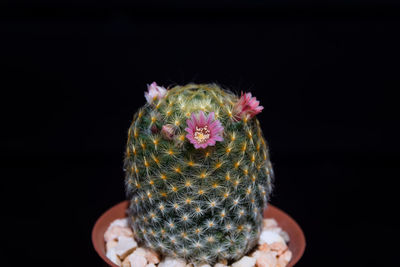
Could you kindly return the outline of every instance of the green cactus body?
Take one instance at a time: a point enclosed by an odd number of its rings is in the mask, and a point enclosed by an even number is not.
[[[271,189],[272,171],[267,148],[258,120],[254,117],[238,120],[233,117],[234,106],[238,101],[238,96],[213,84],[202,85],[190,84],[185,86],[177,86],[170,89],[163,98],[157,99],[151,104],[147,104],[136,113],[129,129],[124,166],[126,173],[126,192],[130,200],[129,217],[136,239],[143,244],[165,255],[184,258],[193,263],[207,263],[212,264],[221,259],[236,260],[243,256],[256,245],[261,230],[262,212],[266,205]],[[202,110],[206,114],[215,111],[215,119],[219,120],[224,128],[223,135],[224,140],[202,149],[196,149],[186,137],[187,120],[192,113]],[[161,129],[166,124],[172,132],[171,136],[162,135]]]

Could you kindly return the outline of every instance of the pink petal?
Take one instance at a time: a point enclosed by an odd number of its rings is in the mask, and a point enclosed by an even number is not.
[[[215,139],[211,139],[207,141],[206,144],[210,146],[214,146],[216,142],[215,143]]]
[[[218,124],[214,122],[215,123],[213,123],[209,125],[209,129],[211,132],[215,132],[214,128],[215,129],[217,126],[218,128]]]
[[[208,118],[206,124],[209,125],[214,119],[214,117],[215,113],[213,112],[211,112],[208,116]]]
[[[149,103],[151,102],[151,99],[148,92],[146,92],[144,93],[146,101]]]
[[[192,134],[193,136],[194,131],[193,133],[193,128],[191,128],[187,127],[186,129],[185,127],[185,131],[189,133],[187,134]]]
[[[211,128],[211,129],[221,124],[220,123],[217,119],[216,121],[215,121],[210,124],[209,123],[209,128]]]
[[[190,140],[191,143],[196,144],[198,143],[196,141],[193,136],[194,135],[188,134],[187,133],[186,138]]]
[[[220,126],[217,128],[212,130],[212,135],[215,136],[220,134],[220,132],[221,134],[224,128]]]
[[[201,149],[202,148],[206,148],[208,146],[207,143],[202,143],[204,144],[200,144]]]
[[[263,106],[259,106],[255,109],[260,112],[265,108]]]
[[[199,126],[202,127],[205,125],[205,116],[203,111],[200,111],[199,120]]]
[[[216,133],[222,130],[223,128],[220,124],[216,124],[211,127],[210,128],[211,132]]]
[[[194,122],[191,120],[187,119],[186,122],[189,128],[193,131],[195,128]]]
[[[222,137],[218,135],[219,136],[215,136],[214,140],[219,141],[223,141],[224,140],[223,137]]]
[[[194,125],[198,124],[198,122],[194,112],[191,114],[191,119]]]
[[[215,123],[217,124],[210,125],[210,130],[213,132],[219,132],[223,130],[224,129],[221,125],[220,123]]]
[[[258,104],[255,98],[251,98],[248,102],[248,106],[251,107],[257,106]]]
[[[204,144],[193,143],[195,148],[197,149],[202,148],[204,148],[208,145]]]

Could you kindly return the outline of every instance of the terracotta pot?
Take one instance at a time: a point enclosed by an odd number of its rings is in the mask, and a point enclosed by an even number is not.
[[[269,204],[268,208],[264,212],[264,217],[273,218],[277,221],[280,227],[290,235],[290,241],[287,247],[292,251],[293,255],[291,260],[287,266],[294,266],[302,256],[305,249],[305,237],[299,225],[287,214],[281,210]],[[104,234],[110,223],[116,219],[122,218],[126,217],[126,210],[128,207],[128,201],[123,201],[106,211],[96,222],[92,231],[92,240],[94,248],[99,255],[109,266],[118,267],[118,266],[112,263],[106,256],[105,249]]]

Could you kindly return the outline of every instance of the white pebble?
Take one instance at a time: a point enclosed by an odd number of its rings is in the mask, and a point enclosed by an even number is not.
[[[257,257],[257,267],[275,267],[277,264],[277,259],[273,252],[269,251],[270,252],[261,252]]]
[[[228,266],[222,263],[216,263],[218,264],[214,265],[214,267],[226,267]]]
[[[145,248],[147,249],[145,249],[146,254],[145,257],[149,263],[149,264],[151,263],[156,264],[160,262],[160,258],[158,254],[154,251],[150,249]]]
[[[286,250],[288,251],[284,251],[286,252],[279,257],[282,258],[287,262],[289,262],[291,260],[292,256],[292,252],[290,250]]]
[[[256,259],[251,257],[245,256],[238,261],[232,264],[232,267],[254,267],[256,262]]]
[[[284,239],[277,233],[273,231],[264,230],[261,234],[259,239],[258,244],[262,244],[264,243],[271,244],[275,242],[280,242],[285,243]]]
[[[121,266],[121,261],[117,255],[115,249],[116,248],[112,248],[108,250],[107,251],[106,256],[114,263],[119,266]]]
[[[127,218],[123,218],[121,219],[117,219],[112,222],[109,226],[110,229],[113,226],[128,227],[128,220]]]
[[[280,234],[282,232],[282,228],[278,227],[270,227],[272,228],[264,229],[264,231],[269,231],[274,232]]]
[[[118,243],[115,248],[115,251],[118,256],[122,259],[123,259],[137,247],[137,244],[135,240],[131,237],[120,236],[119,238],[118,236]]]
[[[290,239],[290,238],[287,232],[283,231],[282,231],[279,233],[282,238],[283,238],[286,243],[289,243]]]
[[[123,227],[116,225],[111,227],[105,232],[104,237],[105,241],[107,242],[109,241],[118,239],[118,237],[122,236],[131,237],[133,236],[133,232],[132,231],[129,227]]]
[[[108,251],[108,250],[117,246],[118,242],[114,240],[113,240],[106,242],[106,251]]]
[[[148,263],[145,257],[146,255],[146,251],[142,248],[138,248],[131,254],[128,257],[130,264],[130,266],[135,267],[145,267],[147,264]]]
[[[276,220],[272,218],[267,218],[269,219],[263,219],[263,229],[267,229],[273,227],[277,227],[278,225],[277,221]]]
[[[166,257],[164,260],[159,263],[158,267],[186,267],[186,263],[187,264],[185,260],[178,258]]]
[[[150,263],[145,266],[147,267],[155,267],[157,266],[153,263]]]

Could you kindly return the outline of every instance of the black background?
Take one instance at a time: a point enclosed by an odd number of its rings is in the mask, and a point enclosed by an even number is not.
[[[165,86],[195,82],[216,82],[234,91],[251,91],[266,109],[258,116],[269,145],[276,175],[275,190],[270,202],[288,212],[304,229],[308,247],[298,266],[390,266],[396,259],[398,224],[392,215],[398,212],[397,199],[398,191],[393,181],[399,180],[398,100],[393,93],[399,89],[399,5],[394,1],[330,1],[324,4],[311,1],[251,1],[219,2],[209,1],[165,2],[145,1],[108,4],[94,1],[81,2],[47,3],[41,1],[34,3],[0,3],[1,146],[0,162],[2,239],[1,260],[18,265],[25,263],[44,266],[101,266],[102,262],[93,249],[90,239],[91,228],[101,213],[124,198],[122,162],[127,133],[133,114],[145,101],[143,94],[147,84],[153,81]]]

